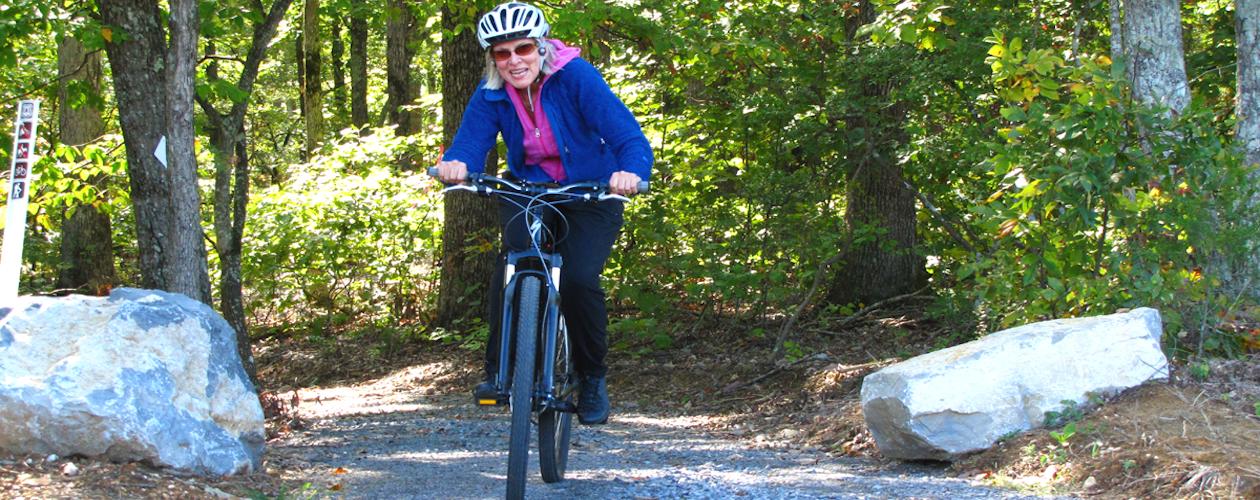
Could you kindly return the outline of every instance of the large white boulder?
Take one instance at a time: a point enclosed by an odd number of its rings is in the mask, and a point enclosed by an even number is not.
[[[1094,317],[1047,321],[1005,330],[965,344],[919,356],[885,368],[865,377],[860,394],[865,421],[881,453],[889,458],[949,460],[966,453],[986,449],[1004,435],[1041,426],[1046,412],[1062,410],[1066,399],[1083,405],[1091,393],[1109,394],[1155,379],[1168,378],[1167,359],[1159,346],[1163,328],[1158,310],[1142,308],[1125,313]]]
[[[234,329],[208,306],[178,294],[120,287],[107,298],[77,296],[62,298],[21,297],[0,306],[0,449],[18,454],[82,455],[120,461],[142,461],[202,474],[226,475],[260,470],[264,434],[263,411],[238,356]]]

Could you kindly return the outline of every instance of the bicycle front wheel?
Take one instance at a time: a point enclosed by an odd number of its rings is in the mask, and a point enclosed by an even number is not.
[[[544,481],[550,483],[562,481],[566,470],[571,438],[573,413],[561,409],[549,408],[542,411],[539,416],[539,450],[541,474]],[[557,331],[554,371],[553,394],[557,401],[566,406],[575,404],[576,384],[577,379],[574,372],[567,329],[561,317]]]
[[[539,299],[541,287],[539,278],[535,276],[524,276],[517,294],[517,321],[514,333],[516,344],[512,385],[510,393],[511,423],[508,464],[507,490],[506,495],[508,499],[520,499],[524,497],[529,451],[536,345],[539,322]]]

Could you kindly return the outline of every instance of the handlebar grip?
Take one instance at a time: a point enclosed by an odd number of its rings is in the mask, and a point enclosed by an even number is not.
[[[639,181],[637,188],[637,192],[640,194],[644,194],[648,192],[650,185],[649,181]]]

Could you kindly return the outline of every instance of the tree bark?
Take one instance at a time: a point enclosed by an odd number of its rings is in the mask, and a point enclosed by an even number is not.
[[[486,293],[486,287],[496,265],[495,250],[499,247],[497,212],[493,200],[464,192],[453,192],[446,195],[444,206],[443,252],[436,324],[451,328],[461,320],[480,315],[482,309],[472,305],[483,303]],[[463,112],[481,77],[484,56],[472,30],[465,29],[455,36],[444,36],[442,43],[443,133],[445,144],[452,140],[461,120]],[[460,21],[459,13],[464,11],[461,3],[449,2],[443,6],[442,21],[445,33],[451,33]],[[487,157],[486,172],[497,172],[497,158],[492,154]]]
[[[1120,61],[1125,54],[1125,46],[1124,42],[1122,14],[1123,0],[1108,0],[1109,7],[1110,47],[1110,55],[1113,61]]]
[[[1236,0],[1237,72],[1237,96],[1236,109],[1237,125],[1236,140],[1243,148],[1246,162],[1260,170],[1260,0]],[[1253,180],[1260,181],[1260,171],[1252,171]],[[1260,207],[1260,200],[1254,200],[1253,207]]]
[[[1185,67],[1180,10],[1180,3],[1176,0],[1130,0],[1125,3],[1124,22],[1124,40],[1128,62],[1128,74],[1136,101],[1149,105],[1165,106],[1175,115],[1179,115],[1191,101]]]
[[[847,128],[852,136],[860,138],[859,147],[850,154],[851,165],[846,173],[846,204],[845,219],[853,239],[828,290],[828,301],[833,304],[868,303],[907,293],[917,288],[923,270],[923,259],[913,252],[917,245],[915,195],[906,187],[901,166],[896,159],[896,150],[905,140],[905,133],[901,126],[905,116],[905,104],[894,101],[893,90],[897,84],[897,72],[889,72],[859,83],[861,98],[867,109],[847,119]],[[875,10],[870,1],[862,1],[860,20],[849,31],[852,41],[857,35],[856,26],[874,20]],[[896,49],[863,46],[865,51],[884,51]],[[863,236],[872,232],[875,236],[862,242]],[[888,56],[876,56],[875,63]]]
[[[197,0],[171,0],[170,5],[170,34],[165,79],[167,87],[167,170],[171,185],[169,206],[173,213],[170,243],[171,257],[168,261],[168,291],[179,293],[208,304],[211,300],[203,230],[201,224],[199,178],[195,154],[194,93],[199,33],[199,14]]]
[[[415,112],[405,108],[413,104],[417,93],[412,84],[411,73],[411,62],[414,58],[415,52],[412,44],[416,23],[416,19],[406,0],[390,0],[387,18],[387,112],[390,123],[397,126],[397,135],[402,136],[414,135],[419,129],[419,122]],[[410,167],[407,161],[404,165]]]
[[[62,266],[58,274],[57,288],[99,294],[106,293],[116,282],[111,222],[109,216],[93,203],[82,203],[71,208],[62,228],[60,255]],[[99,110],[93,105],[74,106],[70,101],[69,88],[70,82],[80,82],[99,95],[103,76],[101,56],[98,52],[88,52],[75,37],[65,36],[58,45],[59,89],[59,116],[60,142],[73,146],[80,146],[94,141],[104,133],[104,122]],[[96,175],[87,181],[103,189],[104,176]]]
[[[221,273],[219,288],[221,312],[236,332],[238,353],[249,378],[258,386],[257,373],[247,326],[242,290],[241,264],[243,232],[248,201],[249,173],[247,138],[244,127],[249,99],[233,103],[229,112],[222,113],[206,100],[198,100],[207,118],[212,152],[215,159],[214,224],[215,248],[220,261]],[[251,44],[236,86],[247,96],[252,95],[252,89],[268,47],[293,0],[275,0],[263,21],[254,26]],[[213,64],[207,69],[208,73],[215,69]]]
[[[301,43],[302,105],[305,128],[305,140],[304,151],[307,161],[313,156],[323,138],[325,131],[322,102],[323,98],[321,72],[321,36],[319,30],[319,0],[305,0],[302,24],[302,36]]]
[[[339,20],[334,20],[331,29],[331,51],[330,55],[331,63],[331,70],[333,81],[333,104],[338,128],[341,120],[345,119],[347,111],[347,98],[345,60],[345,45],[341,34],[343,23]]]
[[[367,66],[368,25],[364,15],[364,0],[351,0],[351,18],[349,31],[350,37],[350,54],[349,61],[351,94],[350,98],[351,120],[356,127],[362,127],[368,124],[370,119],[367,102],[367,89],[368,85]]]
[[[1252,186],[1260,185],[1260,0],[1236,0],[1237,84],[1236,120],[1237,118],[1236,143],[1243,149],[1244,161],[1254,169],[1249,173]],[[1260,251],[1253,247],[1250,253],[1251,257],[1249,261],[1251,276],[1260,276]],[[1252,197],[1249,204],[1250,211],[1254,215],[1260,207],[1260,193]],[[1253,292],[1253,297],[1260,292]]]
[[[145,0],[100,0],[99,7],[102,24],[116,27],[127,36],[115,35],[106,44],[126,150],[130,194],[135,213],[141,287],[167,290],[166,263],[169,258],[167,245],[169,228],[173,227],[173,214],[170,208],[170,188],[166,170],[155,156],[155,150],[165,132],[167,99],[163,69],[166,64],[165,35],[157,3]]]

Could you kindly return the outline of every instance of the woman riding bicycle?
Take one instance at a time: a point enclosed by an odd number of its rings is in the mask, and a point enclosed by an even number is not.
[[[438,177],[445,183],[461,183],[469,172],[481,173],[486,155],[501,133],[507,148],[507,163],[511,177],[538,183],[606,182],[613,194],[634,195],[641,180],[649,179],[653,158],[650,145],[633,115],[592,65],[579,57],[579,49],[548,38],[549,26],[539,8],[515,1],[499,5],[480,18],[476,35],[486,54],[485,77],[470,100],[456,136],[438,164]],[[600,202],[565,204],[556,208],[567,222],[566,236],[554,249],[564,258],[564,274],[560,282],[561,308],[573,342],[574,360],[581,382],[578,410],[579,422],[588,425],[606,423],[610,409],[606,386],[607,312],[600,276],[623,222],[623,202],[609,200]],[[498,266],[490,287],[490,338],[486,353],[486,379],[474,389],[476,397],[493,397],[499,350],[499,309],[503,285],[502,266]],[[504,250],[526,250],[532,240],[517,207],[501,201],[500,208]]]

